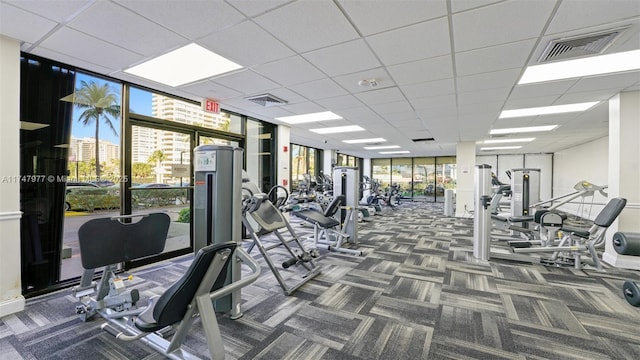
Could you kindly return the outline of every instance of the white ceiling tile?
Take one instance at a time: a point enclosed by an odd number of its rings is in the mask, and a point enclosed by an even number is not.
[[[373,90],[356,94],[354,95],[366,104],[371,105],[394,102],[404,100],[404,97],[397,87],[388,88]]]
[[[552,95],[541,96],[533,97],[527,97],[509,98],[504,105],[504,109],[514,109],[535,107],[551,105],[562,95],[554,94]]]
[[[517,82],[519,78],[521,69],[512,69],[466,76],[458,77],[457,80],[458,91],[462,92],[466,92],[499,88],[504,88],[511,89]]]
[[[358,107],[338,110],[334,112],[336,113],[344,118],[356,121],[379,122],[385,122],[381,117],[368,107],[362,107]]]
[[[456,0],[451,2],[451,9],[452,13],[455,13],[471,9],[485,6],[494,3],[502,1],[503,0]]]
[[[640,71],[632,71],[634,72],[629,72],[617,74],[613,74],[583,78],[579,79],[574,86],[569,89],[569,92],[580,92],[605,89],[616,89],[625,88],[634,84],[640,81]]]
[[[249,67],[266,62],[291,56],[295,53],[271,35],[267,33],[254,23],[249,21],[245,21],[230,28],[214,33],[199,40],[198,43],[219,54],[245,67]]]
[[[24,0],[3,0],[2,3],[10,4],[28,11],[33,14],[37,14],[43,17],[59,22],[67,21],[75,14],[90,4],[94,2],[94,0],[72,0],[42,1],[32,0],[28,1]],[[33,25],[30,22],[23,22],[23,24]],[[5,11],[4,7],[0,13]]]
[[[372,104],[370,106],[375,112],[381,115],[387,115],[397,113],[406,112],[410,112],[415,119],[415,114],[409,102],[403,100],[401,101]],[[395,118],[392,115],[391,118]]]
[[[291,86],[289,88],[294,91],[310,100],[315,100],[339,96],[348,94],[345,90],[330,79],[321,79]]]
[[[422,82],[444,79],[453,77],[452,58],[450,55],[446,55],[438,57],[401,64],[389,66],[388,71],[398,85],[403,85]]]
[[[110,74],[113,70],[103,66],[89,62],[83,59],[79,59],[71,56],[65,53],[59,53],[49,49],[42,47],[36,47],[31,53],[38,56],[48,59],[54,60],[66,64],[71,64],[85,70],[92,71],[102,74]]]
[[[64,27],[58,30],[41,42],[40,46],[47,49],[54,49],[58,52],[83,61],[96,64],[106,68],[116,70],[121,69],[141,60],[143,58],[138,54],[113,45],[72,29]]]
[[[345,109],[363,106],[362,102],[360,102],[357,98],[352,95],[345,95],[329,98],[322,99],[315,101],[319,104],[325,107],[325,109],[333,111],[336,110]]]
[[[456,53],[456,67],[458,76],[463,76],[475,74],[515,68],[521,69],[526,63],[533,46],[537,43],[533,39],[497,46],[493,46],[475,50]]]
[[[364,92],[379,88],[383,88],[392,87],[396,85],[392,78],[388,74],[384,68],[380,67],[381,68],[372,69],[350,74],[333,77],[333,80],[347,90],[352,93]],[[375,80],[377,84],[377,87],[364,86],[360,86],[358,81],[365,80]]]
[[[400,86],[400,88],[407,97],[409,99],[428,97],[442,95],[451,94],[455,94],[455,88],[454,84],[453,79],[443,79],[445,80],[440,80],[415,84],[407,85]]]
[[[245,70],[228,75],[216,78],[213,81],[218,84],[229,87],[246,95],[255,95],[273,89],[279,88],[279,85],[268,79],[250,70]]]
[[[461,105],[476,104],[488,102],[498,102],[502,105],[505,99],[509,92],[509,88],[498,88],[494,89],[491,89],[460,93],[458,95],[458,102],[459,106]]]
[[[547,30],[547,34],[569,31],[573,29],[584,28],[600,24],[604,24],[623,19],[629,19],[635,16],[640,16],[640,3],[636,0],[592,1],[585,2],[584,0],[564,0],[560,5],[556,13]]]
[[[149,0],[115,0],[121,5],[146,18],[164,26],[189,39],[194,40],[211,33],[221,30],[244,20],[245,16],[225,2],[220,0],[210,1],[186,1],[164,0],[154,0],[151,7]],[[184,19],[189,19],[189,21],[184,21]]]
[[[351,40],[356,39],[358,34],[334,3],[327,1],[304,0],[292,3],[255,18],[254,21],[296,51],[300,53],[320,48]]]
[[[323,73],[317,69],[306,60],[300,56],[293,56],[256,66],[253,69],[257,72],[272,80],[285,86],[307,82],[309,81],[318,80],[325,77]]]
[[[303,114],[321,112],[326,110],[317,104],[312,102],[306,101],[307,102],[302,102],[294,104],[290,104],[285,106],[286,110],[296,115]]]
[[[514,99],[552,95],[558,95],[563,94],[571,88],[578,80],[573,79],[571,80],[567,80],[543,83],[519,85],[515,86],[510,96],[510,99]]]
[[[451,53],[448,23],[447,18],[442,18],[367,37],[366,40],[380,59],[386,65],[391,65],[445,55]],[[411,43],[411,47],[406,45]]]
[[[209,80],[205,80],[200,82],[186,86],[180,87],[182,90],[195,95],[198,95],[204,98],[210,98],[220,100],[241,96],[241,93],[226,86],[221,85],[213,82]]]
[[[324,48],[303,54],[306,59],[325,73],[330,76],[336,76],[379,67],[381,65],[369,48],[361,38],[357,40],[348,42],[337,45]]]
[[[110,43],[119,45],[143,55],[159,55],[172,48],[187,44],[189,40],[171,31],[111,2],[99,1],[73,19],[66,26]]]
[[[547,21],[555,4],[554,1],[520,1],[503,2],[470,11],[459,13],[453,15],[453,32],[456,51],[463,51],[538,37]]]
[[[239,10],[247,16],[252,17],[263,13],[287,3],[292,1],[290,0],[225,0],[230,4]]]
[[[557,98],[554,104],[565,104],[586,102],[595,101],[607,101],[615,95],[620,92],[616,89],[603,89],[603,90],[580,92],[569,92]]]
[[[404,1],[400,3],[391,1],[349,0],[339,0],[340,6],[345,10],[347,14],[361,33],[365,36],[384,31],[409,25],[431,19],[447,15],[446,2],[442,0],[418,1]]]
[[[0,34],[4,34],[5,36],[33,43],[37,42],[39,39],[45,35],[57,25],[56,22],[50,20],[4,3],[0,3]],[[25,24],[29,24],[29,26],[22,26]]]
[[[447,94],[449,95],[444,95],[428,97],[416,98],[410,99],[409,101],[412,105],[414,109],[418,110],[436,108],[456,108],[456,96],[453,94]]]

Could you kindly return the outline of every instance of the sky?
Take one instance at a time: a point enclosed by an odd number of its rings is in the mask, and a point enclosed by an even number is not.
[[[130,108],[139,114],[151,115],[151,94],[150,92],[132,88],[131,91]],[[73,116],[72,133],[72,137],[77,138],[81,138],[88,137],[93,138],[95,134],[95,122],[85,126],[78,120],[83,110],[74,106]],[[117,94],[119,102],[121,99],[121,85],[115,82],[109,81],[89,75],[83,73],[77,72],[75,88],[78,89],[81,87],[81,81],[89,82],[94,81],[99,84],[108,83],[112,91]],[[100,140],[107,140],[118,145],[120,144],[120,127],[121,125],[120,118],[110,120],[119,134],[115,135],[102,119],[100,124],[99,133]]]

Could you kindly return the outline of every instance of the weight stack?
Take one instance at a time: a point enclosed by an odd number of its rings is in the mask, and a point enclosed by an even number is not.
[[[640,233],[622,232],[616,232],[613,236],[612,240],[613,246],[616,252],[622,255],[636,256],[640,256]]]

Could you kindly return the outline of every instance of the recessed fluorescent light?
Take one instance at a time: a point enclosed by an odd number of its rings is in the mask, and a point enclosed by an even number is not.
[[[332,127],[324,128],[310,129],[310,131],[320,134],[327,134],[336,133],[347,132],[364,131],[365,129],[359,126],[355,125],[350,125],[348,126]]]
[[[496,147],[481,147],[480,150],[504,150],[519,149],[523,147],[521,146],[498,146]]]
[[[533,116],[564,113],[585,111],[599,103],[598,101],[594,102],[576,103],[572,104],[558,105],[539,107],[508,110],[503,110],[499,117],[500,118],[508,118]]]
[[[321,112],[290,116],[282,117],[278,117],[274,119],[290,124],[296,124],[312,122],[331,120],[335,120],[342,119],[340,116],[330,111]]]
[[[242,66],[231,61],[200,46],[194,43],[185,46],[150,60],[125,70],[124,72],[163,84],[171,86],[178,86],[224,73],[242,68]]]
[[[378,152],[381,154],[397,154],[410,153],[410,151],[409,151],[403,150],[405,151],[388,151]]]
[[[640,49],[630,51],[598,56],[577,59],[533,66],[529,66],[525,71],[518,84],[524,84],[589,76],[618,72],[636,70],[640,70]]]
[[[524,127],[516,128],[510,128],[496,129],[492,129],[490,132],[491,135],[500,134],[521,133],[532,132],[536,132],[549,131],[553,130],[559,126],[557,125],[547,125],[543,126]]]
[[[364,149],[369,150],[389,149],[400,148],[400,146],[396,145],[388,145],[386,146],[372,146],[364,147]]]
[[[494,144],[505,143],[526,142],[530,142],[534,140],[535,140],[535,136],[530,138],[522,138],[502,139],[492,139],[484,140],[483,143],[486,144]]]
[[[382,138],[369,138],[367,139],[361,139],[347,140],[343,140],[342,142],[350,144],[361,143],[369,143],[386,142],[386,139]]]
[[[36,123],[34,122],[20,121],[20,129],[23,130],[27,130],[29,131],[36,130],[50,126],[49,124]]]

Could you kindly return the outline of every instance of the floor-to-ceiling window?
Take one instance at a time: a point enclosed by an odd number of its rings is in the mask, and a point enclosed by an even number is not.
[[[321,172],[322,166],[321,162],[322,154],[322,150],[296,144],[291,144],[291,159],[290,182],[292,191],[310,189],[308,188],[314,186],[322,179]]]
[[[273,186],[276,160],[274,156],[275,126],[231,112],[208,113],[203,111],[199,103],[124,83],[24,53],[21,58],[21,133],[21,209],[24,213],[21,227],[23,294],[30,296],[77,282],[82,272],[77,231],[85,222],[95,218],[142,214],[159,211],[168,213],[172,220],[166,247],[160,256],[138,262],[124,263],[126,268],[191,252],[192,240],[190,220],[193,174],[191,155],[194,147],[200,144],[222,144],[244,147],[246,165],[250,165],[250,173],[260,178],[264,188]],[[314,171],[318,164],[316,150],[306,166]]]
[[[444,189],[455,189],[457,176],[456,169],[455,157],[423,157],[419,158],[380,158],[371,160],[371,176],[376,182],[380,184],[380,189],[384,190],[394,183],[399,186],[402,199],[435,202],[444,202]]]

